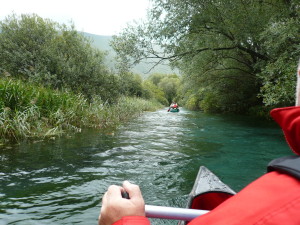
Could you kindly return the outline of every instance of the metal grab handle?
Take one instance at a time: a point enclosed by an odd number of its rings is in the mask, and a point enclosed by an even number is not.
[[[210,211],[205,210],[201,210],[191,209],[181,208],[169,207],[161,206],[145,205],[145,207],[146,217],[153,218],[169,219],[176,220],[180,220],[189,221]]]

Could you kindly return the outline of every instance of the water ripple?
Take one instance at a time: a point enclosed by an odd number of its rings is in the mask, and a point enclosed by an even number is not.
[[[76,134],[71,138],[62,138],[40,143],[25,143],[8,151],[0,152],[0,224],[26,225],[31,224],[96,224],[102,196],[111,184],[121,184],[125,179],[137,184],[141,187],[146,203],[156,205],[184,206],[188,194],[191,188],[200,165],[204,165],[209,168],[234,189],[238,190],[256,177],[265,172],[265,166],[269,160],[290,153],[279,129],[271,124],[255,123],[247,117],[214,116],[182,109],[179,113],[168,113],[167,108],[159,111],[146,113],[116,130],[112,136],[95,130],[85,130],[80,134]],[[153,220],[151,224],[177,224],[173,221],[167,223],[161,220]]]

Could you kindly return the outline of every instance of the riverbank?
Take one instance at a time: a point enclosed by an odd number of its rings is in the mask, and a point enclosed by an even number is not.
[[[155,110],[163,106],[155,101],[149,101],[144,99],[128,97],[121,97],[115,104],[109,104],[96,96],[90,102],[82,95],[72,93],[68,91],[59,91],[31,84],[18,80],[3,78],[0,81],[0,142],[3,143],[9,141],[17,142],[25,139],[32,138],[43,139],[48,137],[57,136],[70,132],[80,132],[83,127],[91,127],[101,129],[116,127],[121,123],[130,119],[145,111]]]

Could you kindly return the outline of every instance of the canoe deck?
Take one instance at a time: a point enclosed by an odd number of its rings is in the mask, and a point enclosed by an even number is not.
[[[209,210],[213,209],[232,196],[236,194],[230,187],[225,184],[214,174],[208,169],[204,166],[200,166],[193,188],[189,195],[187,204],[187,208],[194,209]],[[186,221],[181,221],[177,224],[181,225],[186,224]]]
[[[171,108],[170,107],[169,112],[179,112],[179,108]]]

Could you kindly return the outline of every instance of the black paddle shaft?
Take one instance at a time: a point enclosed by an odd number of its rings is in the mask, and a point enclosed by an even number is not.
[[[123,191],[121,192],[122,198],[129,199],[130,199],[129,196],[129,194],[125,191]]]

